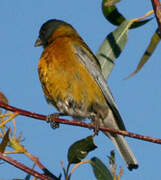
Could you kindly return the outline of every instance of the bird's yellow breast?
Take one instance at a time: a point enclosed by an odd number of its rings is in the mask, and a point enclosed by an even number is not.
[[[107,103],[101,90],[91,75],[84,66],[77,58],[74,48],[71,43],[70,38],[57,38],[54,42],[44,49],[44,51],[39,62],[38,69],[40,79],[44,93],[46,97],[51,103],[55,105],[59,100],[64,101],[68,98],[72,98],[76,103],[81,105],[85,107],[86,109],[90,107],[92,103],[105,104]]]

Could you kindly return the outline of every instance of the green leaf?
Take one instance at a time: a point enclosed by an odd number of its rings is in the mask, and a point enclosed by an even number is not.
[[[153,17],[145,20],[135,22],[131,25],[129,29],[133,29],[139,27],[140,27],[147,23],[153,19]]]
[[[88,136],[87,138],[80,140],[71,145],[68,151],[68,161],[70,164],[73,163],[79,163],[82,159],[86,157],[88,153],[92,151],[98,147],[94,144],[93,137],[94,136]]]
[[[105,1],[104,6],[110,6],[114,5],[122,0],[110,0],[106,2]]]
[[[2,140],[1,144],[0,145],[0,152],[3,153],[4,153],[7,145],[9,141],[9,135],[10,129],[8,129]]]
[[[111,0],[103,0],[102,3],[102,11],[104,16],[108,21],[114,25],[118,26],[125,20],[126,20],[124,16],[118,11],[115,5],[107,6],[104,4],[106,3],[110,1]]]
[[[115,173],[114,172],[116,173],[116,166],[115,157],[115,153],[113,149],[110,153],[110,156],[108,156],[109,160],[110,168],[111,172]]]
[[[26,176],[24,180],[30,180],[31,179],[31,175],[30,174],[26,175]]]
[[[128,38],[128,32],[129,28],[133,22],[132,20],[130,21],[125,21],[117,28],[107,36],[99,48],[97,53],[96,55],[101,65],[102,71],[105,78],[106,79],[107,79],[113,68],[114,64],[113,60],[114,61],[117,57],[118,58],[125,46],[127,42]]]
[[[161,39],[161,36],[158,28],[153,35],[151,39],[151,41],[149,45],[144,53],[144,54],[141,59],[135,71],[128,76],[127,78],[129,78],[133,76],[141,70],[141,69],[144,65],[149,59],[153,53],[159,43]]]
[[[112,24],[118,26],[124,21],[127,19],[117,10],[117,9],[115,5],[107,6],[106,4],[112,0],[103,0],[102,3],[102,9],[104,17]],[[145,24],[151,20],[153,18],[149,18],[149,19],[136,22],[135,22],[131,25],[130,29],[132,28],[136,28],[141,26]]]
[[[60,173],[59,177],[57,177],[53,174],[46,168],[44,168],[41,170],[45,173],[43,174],[49,178],[51,178],[51,180],[60,180],[61,179],[61,175]]]
[[[91,159],[91,163],[90,163],[93,169],[95,176],[98,180],[113,180],[113,178],[111,172],[109,170],[98,158],[95,157]]]

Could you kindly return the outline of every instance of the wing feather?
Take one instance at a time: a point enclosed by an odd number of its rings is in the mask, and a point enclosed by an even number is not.
[[[107,102],[111,109],[114,115],[118,125],[120,129],[125,130],[125,126],[122,119],[117,107],[115,103],[114,99],[105,79],[103,76],[103,75],[100,68],[96,63],[95,61],[91,60],[91,58],[86,52],[86,50],[76,44],[74,44],[75,52],[76,56],[77,56],[81,63],[83,63],[85,67],[86,67],[88,71],[92,76],[98,85],[101,89],[105,97]]]

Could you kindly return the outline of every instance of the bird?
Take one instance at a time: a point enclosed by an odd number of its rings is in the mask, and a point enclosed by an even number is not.
[[[114,100],[113,96],[102,73],[99,61],[72,25],[64,21],[56,19],[50,19],[43,24],[40,29],[38,38],[35,43],[35,46],[42,46],[43,50],[38,65],[38,71],[39,77],[45,97],[48,103],[52,104],[60,113],[74,118],[83,119],[88,118],[96,125],[96,129],[101,126],[113,128],[115,129],[126,130],[125,126]],[[120,154],[124,160],[129,170],[138,169],[138,163],[132,151],[125,140],[124,136],[104,131],[103,133],[111,139]]]

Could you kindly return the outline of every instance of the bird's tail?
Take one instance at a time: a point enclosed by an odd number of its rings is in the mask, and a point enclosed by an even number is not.
[[[138,168],[138,164],[136,159],[132,151],[128,145],[125,139],[122,135],[114,134],[116,135],[110,135],[108,132],[104,132],[104,134],[108,136],[113,142],[120,154],[125,161],[127,165],[129,170],[135,169]]]

